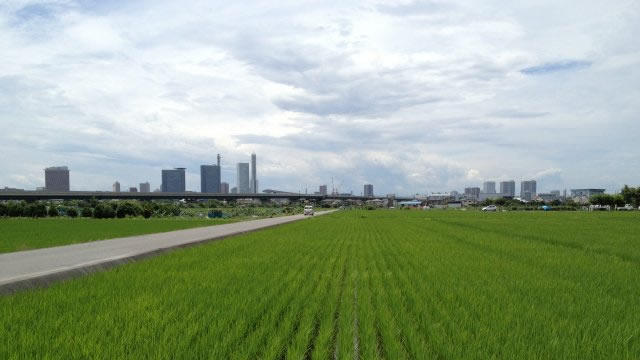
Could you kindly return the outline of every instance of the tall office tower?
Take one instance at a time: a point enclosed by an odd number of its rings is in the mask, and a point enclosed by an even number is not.
[[[500,192],[503,196],[514,197],[515,197],[515,181],[511,180],[510,181],[506,181],[500,182]]]
[[[221,181],[220,176],[220,167],[217,165],[201,165],[200,170],[201,174],[201,193],[220,193],[220,185]]]
[[[251,159],[251,190],[250,188],[251,193],[257,193],[258,191],[258,184],[256,175],[257,171],[256,166],[256,154],[252,152]]]
[[[130,187],[129,190],[129,192],[138,192],[138,189],[135,187]]]
[[[139,184],[140,192],[147,193],[151,192],[150,183],[148,182],[144,182],[146,183],[141,183]]]
[[[237,194],[238,192],[238,188],[236,187],[232,187],[230,191],[231,194]]]
[[[364,187],[363,196],[368,197],[372,197],[374,196],[373,191],[373,185],[371,184],[365,184]]]
[[[117,180],[112,186],[112,191],[115,192],[120,192],[121,190],[120,184]]]
[[[251,189],[250,187],[249,170],[249,163],[237,163],[237,193],[242,194],[246,193],[250,193]]]
[[[186,192],[185,179],[185,168],[176,168],[174,169],[166,169],[162,170],[162,179],[161,192]]]
[[[222,182],[221,185],[220,189],[220,193],[224,194],[228,194],[229,192],[229,184],[225,182]]]
[[[327,185],[320,185],[319,188],[319,194],[322,195],[327,195]]]
[[[480,188],[478,187],[467,187],[469,188],[465,188],[465,197],[470,200],[478,200],[480,195]]]
[[[45,169],[45,190],[50,191],[70,191],[70,182],[69,178],[70,173],[67,166],[61,166],[57,167],[49,167]]]
[[[537,184],[535,180],[531,180],[527,181],[522,181],[521,184],[520,196],[521,200],[530,201],[537,196],[537,192],[536,188]]]
[[[483,183],[483,193],[488,194],[495,194],[496,192],[496,183],[493,181],[487,181]]]

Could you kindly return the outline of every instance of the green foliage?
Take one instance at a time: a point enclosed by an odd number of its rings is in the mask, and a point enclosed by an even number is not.
[[[27,217],[38,218],[46,217],[47,215],[47,208],[45,204],[40,202],[36,203],[34,203],[26,204],[23,208],[23,216]]]
[[[98,219],[107,219],[114,218],[116,214],[115,210],[111,204],[100,202],[95,207],[93,212],[93,216]]]
[[[24,202],[19,202],[11,201],[7,203],[7,215],[10,217],[19,217],[23,215]]]
[[[119,218],[123,218],[129,216],[135,217],[141,215],[143,210],[141,206],[137,202],[129,201],[121,201],[117,203],[116,216]]]
[[[640,352],[640,311],[640,270],[639,213],[533,212],[483,213],[472,211],[352,211],[345,211],[174,252],[98,274],[60,283],[46,289],[0,297],[0,338],[7,339],[0,348],[0,358],[83,358],[92,353],[105,358],[319,359],[432,358],[453,359],[635,359]],[[120,219],[104,221],[85,220],[107,228],[126,223],[147,224],[166,219]]]
[[[49,206],[48,211],[47,213],[49,217],[55,217],[59,216],[58,206],[54,204]]]
[[[8,207],[6,203],[4,202],[0,202],[0,217],[4,217],[8,215]]]
[[[82,218],[83,217],[88,218],[93,217],[94,213],[93,208],[89,207],[83,207],[80,214]]]
[[[68,209],[67,207],[66,214],[67,216],[72,218],[76,218],[78,215],[78,210],[74,207],[69,207]]]

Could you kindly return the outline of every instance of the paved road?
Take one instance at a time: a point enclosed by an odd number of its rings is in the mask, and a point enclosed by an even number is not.
[[[137,259],[155,255],[177,247],[183,247],[292,222],[304,219],[303,214],[283,217],[270,218],[161,233],[97,241],[42,249],[0,254],[0,293],[10,293],[21,289],[39,286],[44,286],[52,282],[82,275],[88,273],[105,269]],[[315,213],[321,215],[331,211]]]

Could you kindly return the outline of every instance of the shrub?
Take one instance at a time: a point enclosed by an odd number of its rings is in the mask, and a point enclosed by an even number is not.
[[[78,211],[75,207],[71,207],[67,209],[66,214],[68,216],[72,218],[76,218],[78,215]]]
[[[0,217],[3,217],[8,215],[8,211],[7,204],[3,202],[0,202]]]
[[[123,201],[118,203],[116,211],[116,216],[119,218],[123,218],[129,216],[139,216],[142,212],[142,207],[138,203],[129,201]]]
[[[48,211],[48,216],[52,217],[56,217],[60,215],[59,214],[58,209],[56,205],[50,205]]]
[[[7,205],[7,215],[10,217],[19,217],[23,215],[23,211],[24,205],[22,202],[9,202]]]
[[[47,210],[46,206],[42,203],[31,203],[33,204],[28,204],[24,206],[23,211],[23,216],[36,218],[37,217],[46,217],[47,215]]]
[[[81,216],[84,217],[93,217],[93,209],[90,207],[85,207],[81,209]]]
[[[114,218],[116,214],[116,213],[111,205],[112,204],[104,203],[100,203],[95,207],[94,212],[94,217],[99,219],[106,218]]]

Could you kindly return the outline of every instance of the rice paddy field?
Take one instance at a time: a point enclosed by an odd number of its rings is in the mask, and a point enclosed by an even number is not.
[[[177,230],[203,226],[209,226],[243,220],[246,218],[216,219],[176,218],[153,218],[149,219],[139,218],[112,219],[70,218],[41,218],[37,219],[23,218],[0,218],[0,253],[27,250],[114,238]]]
[[[640,359],[640,213],[512,212],[508,213],[395,211],[344,211],[174,252],[40,289],[0,297],[0,359],[46,358],[75,359],[151,358],[156,359],[430,359]]]

